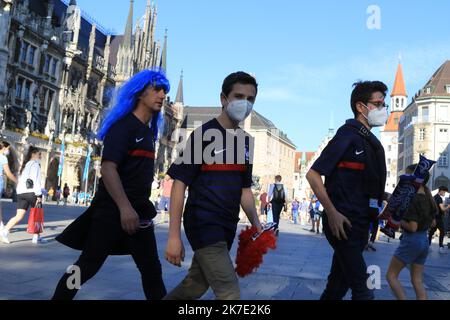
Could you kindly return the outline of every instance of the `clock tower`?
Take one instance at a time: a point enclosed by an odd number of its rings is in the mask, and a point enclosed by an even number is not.
[[[401,62],[399,62],[391,95],[391,112],[388,120],[385,126],[382,127],[380,131],[380,140],[385,150],[386,160],[387,175],[385,191],[392,193],[397,183],[397,172],[398,150],[399,146],[398,137],[398,131],[400,118],[403,114],[404,109],[407,107],[407,96]]]

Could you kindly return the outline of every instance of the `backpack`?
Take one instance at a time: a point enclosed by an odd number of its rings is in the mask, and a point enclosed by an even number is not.
[[[285,201],[285,197],[284,188],[282,184],[275,184],[274,187],[272,200],[277,203],[284,203]]]

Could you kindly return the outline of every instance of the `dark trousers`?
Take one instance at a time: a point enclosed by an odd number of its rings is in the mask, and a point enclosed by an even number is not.
[[[439,229],[439,246],[442,247],[443,247],[443,243],[445,234],[444,222],[443,217],[437,217],[436,220],[436,226],[430,229],[428,237],[429,239],[429,244],[431,245],[432,238],[435,232]]]
[[[271,202],[272,208],[273,222],[277,224],[277,230],[279,226],[280,214],[284,206],[284,204],[275,202]]]
[[[370,231],[371,235],[370,238],[370,242],[375,242],[377,234],[378,234],[379,228],[379,220],[377,219],[375,219],[371,221],[371,227]]]
[[[156,241],[153,227],[139,228],[135,234],[131,236],[126,235],[117,225],[98,220],[94,220],[92,223],[86,246],[78,260],[74,265],[80,267],[81,285],[82,285],[97,273],[107,258],[113,247],[120,241],[127,241],[132,257],[141,274],[142,283],[145,295],[147,299],[160,300],[166,295],[166,290],[162,278],[162,271],[160,262],[158,257]],[[72,275],[67,273],[62,276],[59,282],[54,293],[53,300],[70,300],[74,298],[78,290],[68,288],[67,281]]]
[[[326,288],[320,298],[322,300],[342,300],[350,288],[352,291],[352,300],[370,300],[374,299],[373,291],[368,288],[367,283],[368,276],[366,263],[363,256],[363,252],[368,240],[368,232],[369,225],[358,226],[352,222],[352,229],[345,228],[348,240],[339,240],[334,237],[328,224],[328,220],[325,213],[323,219],[323,229],[327,239],[334,250],[332,264]]]

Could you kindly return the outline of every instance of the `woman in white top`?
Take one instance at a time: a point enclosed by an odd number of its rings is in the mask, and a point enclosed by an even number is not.
[[[16,185],[18,181],[16,177],[12,174],[8,164],[8,161],[7,156],[9,155],[10,149],[9,151],[10,145],[8,142],[4,141],[0,141],[0,199],[1,199],[4,187],[4,183],[3,174],[5,173],[9,179],[13,181]],[[0,204],[0,231],[2,231],[4,227],[3,223],[2,210],[1,201]]]
[[[41,184],[41,173],[39,161],[41,158],[41,154],[40,150],[34,147],[30,146],[20,171],[20,175],[17,188],[17,198],[18,200],[16,216],[10,219],[10,220],[0,234],[1,238],[4,243],[10,243],[7,237],[11,229],[22,220],[25,215],[27,210],[31,207],[35,207],[36,204],[42,202]],[[43,242],[43,241],[38,234],[34,234],[32,242],[34,243]]]

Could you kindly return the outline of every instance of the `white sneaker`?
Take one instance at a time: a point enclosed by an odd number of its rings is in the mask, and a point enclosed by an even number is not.
[[[439,253],[442,254],[447,254],[448,253],[448,249],[444,247],[440,247],[439,249]]]
[[[47,243],[48,241],[40,236],[41,235],[34,235],[32,241],[33,244],[43,243]]]
[[[0,233],[0,237],[2,242],[6,244],[10,244],[10,242],[8,238],[8,236],[9,232],[5,229],[3,229]]]

